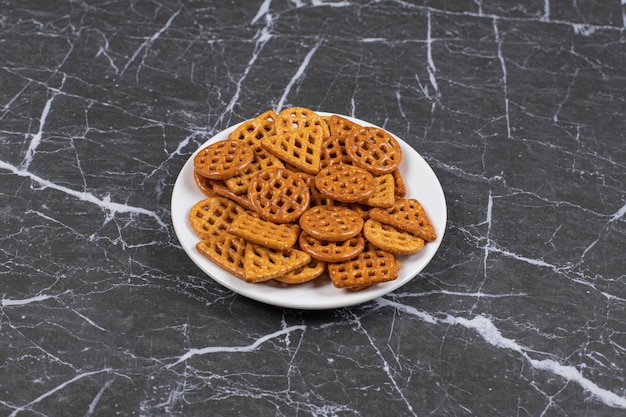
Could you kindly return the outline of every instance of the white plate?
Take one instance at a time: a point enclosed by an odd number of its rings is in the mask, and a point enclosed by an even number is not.
[[[425,160],[409,145],[394,135],[401,146],[403,154],[400,168],[407,187],[407,197],[415,198],[420,201],[431,221],[437,234],[437,240],[427,243],[421,251],[415,254],[401,257],[402,267],[396,280],[375,285],[357,292],[352,292],[335,288],[327,277],[323,276],[311,282],[295,285],[283,285],[272,281],[265,283],[248,283],[225,271],[198,253],[195,248],[198,239],[188,223],[188,212],[195,203],[206,197],[196,186],[193,176],[193,160],[195,153],[185,163],[174,185],[171,204],[172,219],[175,232],[183,248],[192,261],[209,276],[220,284],[241,295],[265,303],[282,307],[307,310],[319,310],[345,307],[362,303],[390,293],[407,283],[423,270],[433,257],[440,246],[445,231],[447,211],[444,193],[437,177]],[[217,134],[197,149],[198,150],[211,143],[226,139],[229,133],[239,125],[235,125]],[[364,126],[375,126],[368,122],[346,116],[342,116]],[[323,116],[330,113],[318,112]]]

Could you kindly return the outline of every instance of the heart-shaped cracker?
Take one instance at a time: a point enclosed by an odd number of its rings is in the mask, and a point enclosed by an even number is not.
[[[198,252],[228,272],[240,278],[244,278],[244,257],[246,244],[246,240],[226,232],[221,231],[215,233],[211,238],[199,241],[196,245]]]
[[[285,163],[305,172],[314,175],[318,173],[320,169],[320,165],[322,142],[326,136],[322,127],[317,125],[309,127],[295,130],[289,130],[284,133],[265,138],[261,140],[262,147]]]

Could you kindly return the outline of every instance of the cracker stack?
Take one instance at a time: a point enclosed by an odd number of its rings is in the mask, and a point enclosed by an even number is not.
[[[309,109],[291,106],[277,114],[270,110],[243,123],[224,140],[209,145],[199,151],[194,158],[194,181],[207,198],[194,205],[189,214],[189,223],[200,239],[196,246],[201,254],[230,273],[252,284],[272,280],[287,284],[298,284],[315,279],[327,273],[335,287],[355,291],[397,278],[401,264],[395,255],[410,255],[422,249],[425,243],[436,239],[434,228],[419,201],[407,197],[405,184],[399,169],[402,158],[401,148],[392,135],[380,128],[364,127],[337,115],[321,116]]]

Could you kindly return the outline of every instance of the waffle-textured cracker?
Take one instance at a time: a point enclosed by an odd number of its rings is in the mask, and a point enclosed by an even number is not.
[[[269,110],[257,116],[242,123],[229,134],[228,138],[234,140],[241,140],[251,145],[256,141],[260,141],[262,138],[274,135],[276,133],[275,126],[276,114],[273,110]]]
[[[425,243],[424,239],[386,224],[377,221],[369,218],[364,224],[363,233],[368,242],[380,249],[396,254],[401,254],[405,255],[415,253],[419,251],[423,248]]]
[[[317,188],[322,194],[342,202],[349,203],[360,202],[370,197],[376,191],[376,183],[374,177],[366,170],[356,166],[344,164],[334,164],[324,168],[315,176],[315,184]]]
[[[199,241],[196,245],[198,252],[228,272],[240,278],[244,278],[244,258],[246,243],[244,239],[222,231],[218,231],[211,238]]]
[[[375,174],[381,175],[392,172],[398,168],[402,158],[402,151],[399,144],[391,134],[382,129],[374,127],[365,127],[357,131],[351,133],[346,139],[346,152],[353,161],[353,163]]]
[[[223,181],[215,181],[213,184],[213,192],[218,195],[231,200],[243,207],[247,210],[254,210],[248,198],[247,194],[237,194],[233,192],[225,185]]]
[[[278,158],[285,163],[293,166],[300,170],[314,175],[318,173],[320,169],[320,164],[322,144],[325,137],[324,131],[322,127],[315,125],[310,127],[289,131],[262,139],[261,144],[264,149]]]
[[[232,177],[225,180],[227,187],[233,192],[237,194],[243,194],[247,192],[250,177],[262,169],[272,167],[284,167],[283,163],[276,157],[264,149],[261,145],[261,140],[270,136],[274,136],[276,132],[274,126],[276,115],[271,109],[254,118],[244,122],[229,135],[229,138],[242,141],[247,144],[252,148],[254,155],[253,160],[249,166],[242,170],[235,173]]]
[[[198,202],[191,207],[189,214],[189,223],[195,233],[202,239],[209,239],[220,231],[226,231],[231,222],[240,214],[246,212],[245,208],[230,200],[220,196],[215,197],[209,197]]]
[[[436,238],[436,233],[432,224],[425,211],[417,199],[411,198],[409,199],[397,198],[393,207],[387,209],[379,208],[372,208],[369,212],[369,217],[382,223],[391,225],[415,235],[427,241],[434,241]]]
[[[398,265],[395,258],[391,253],[378,249],[369,249],[362,252],[355,258],[345,262],[328,264],[328,269],[331,280],[334,286],[340,288],[345,288],[362,289],[362,287],[378,283],[390,281],[396,279],[398,275]]]
[[[248,282],[261,282],[278,277],[282,276],[303,266],[309,263],[311,259],[309,255],[297,249],[277,250],[265,247],[248,242],[246,245],[244,259],[244,280]]]
[[[302,213],[308,209],[310,202],[310,195],[309,190],[304,181],[295,173],[284,168],[268,168],[260,171],[251,177],[248,192],[248,196],[252,205],[261,218],[277,223],[289,223],[298,219]]]
[[[248,145],[241,141],[227,139],[210,144],[199,151],[194,157],[194,170],[200,175],[206,178],[217,180],[221,180],[229,178],[239,171],[250,165],[254,157],[253,151]]]
[[[352,133],[363,127],[342,117],[335,115],[331,115],[328,120],[330,131],[330,136],[324,139],[322,146],[322,151],[320,163],[320,169],[329,165],[343,163],[352,164],[352,160],[346,152],[346,138]]]
[[[389,208],[394,205],[396,196],[395,195],[395,186],[394,179],[392,174],[386,174],[375,177],[376,185],[376,191],[367,199],[360,203],[373,207]]]
[[[365,238],[360,234],[344,241],[336,242],[324,241],[313,237],[302,231],[299,238],[299,245],[302,251],[308,253],[311,257],[322,261],[331,263],[338,262],[342,262],[351,259],[363,251],[365,247]]]
[[[310,281],[318,277],[323,274],[326,270],[326,263],[315,259],[312,259],[308,264],[301,267],[293,271],[279,277],[275,278],[275,280],[285,284],[298,284]]]
[[[346,118],[334,114],[329,117],[327,122],[329,127],[330,135],[334,137],[344,139],[348,137],[352,133],[364,127]]]
[[[324,136],[329,136],[329,128],[327,122],[315,112],[307,108],[301,107],[289,107],[280,111],[276,117],[275,125],[276,133],[281,134],[290,131],[302,129],[317,126],[323,129]]]
[[[351,209],[339,206],[313,206],[303,213],[299,220],[300,227],[311,236],[320,240],[333,241],[343,241],[351,238],[360,233],[364,223],[362,217]]]
[[[297,240],[300,233],[300,228],[294,224],[276,224],[272,222],[261,219],[257,216],[251,213],[246,212],[241,214],[233,220],[228,229],[229,232],[243,238],[248,241],[256,244],[278,250],[284,250],[293,247]]]

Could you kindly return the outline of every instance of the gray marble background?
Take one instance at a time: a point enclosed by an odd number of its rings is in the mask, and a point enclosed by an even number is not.
[[[626,416],[626,5],[619,0],[369,1],[282,0],[244,1],[0,0],[0,416],[230,416]],[[195,149],[215,133],[269,108],[278,109],[294,105],[351,115],[385,127],[416,148],[438,175],[449,203],[446,236],[435,258],[419,276],[392,294],[355,307],[315,312],[274,308],[234,294],[204,275],[185,255],[171,226],[170,197],[178,172]]]

